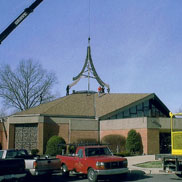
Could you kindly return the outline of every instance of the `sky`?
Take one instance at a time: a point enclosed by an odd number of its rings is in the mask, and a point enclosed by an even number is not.
[[[182,0],[78,0],[45,0],[0,44],[0,64],[8,63],[14,70],[22,59],[26,60],[31,59],[40,63],[45,70],[55,73],[58,81],[52,90],[62,97],[66,95],[66,86],[72,82],[72,78],[78,75],[84,65],[88,43],[88,37],[91,36],[91,49],[92,59],[97,72],[101,79],[106,83],[110,85],[111,93],[155,93],[171,112],[178,112],[182,107],[182,86],[181,82],[182,78],[182,20],[181,16],[182,12]],[[0,32],[1,32],[28,7],[35,1],[33,0],[0,0]],[[76,91],[88,89],[88,79],[81,79],[79,83],[71,88]],[[90,84],[91,90],[97,91],[98,85],[97,80],[92,80]]]

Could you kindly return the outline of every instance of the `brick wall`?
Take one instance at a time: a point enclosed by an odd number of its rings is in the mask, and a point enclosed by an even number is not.
[[[94,140],[98,141],[98,131],[71,131],[71,142],[75,142],[79,139],[96,139]]]
[[[70,143],[69,138],[70,138],[69,133],[70,133],[69,128],[69,124],[67,123],[61,123],[63,124],[58,124],[59,128],[59,132],[58,135],[63,138],[66,142],[66,143]]]
[[[43,153],[45,153],[46,149],[47,142],[49,139],[51,137],[55,135],[59,135],[59,125],[58,125],[54,122],[46,121],[45,123],[44,121],[44,125],[43,138]]]
[[[44,123],[38,123],[38,128],[37,143],[37,147],[39,150],[39,154],[43,154],[44,150],[44,137],[43,139],[44,135]]]
[[[3,144],[4,140],[3,142],[4,138],[4,134],[3,125],[4,124],[0,123],[0,143],[3,149]]]
[[[59,133],[58,135],[62,137],[66,142],[67,143],[71,143],[75,142],[79,139],[84,139],[82,138],[89,139],[96,139],[97,142],[98,140],[98,131],[93,131],[83,130],[79,131],[81,130],[71,130],[73,129],[69,128],[69,124],[67,123],[68,124],[64,123],[66,124],[59,124]]]
[[[0,142],[2,146],[3,149],[7,149],[7,124],[5,121],[4,123],[0,123]]]
[[[4,133],[3,128],[3,126],[1,122],[0,124],[0,143],[2,147],[3,143],[3,139],[4,137],[3,136],[3,131]]]
[[[15,133],[15,128],[14,124],[10,124],[9,127],[9,138],[8,149],[10,149],[14,148],[15,138],[14,139]]]
[[[146,154],[158,154],[160,153],[159,134],[159,130],[157,129],[148,129],[147,135],[148,139],[148,153]]]
[[[117,130],[113,130],[101,131],[100,134],[101,141],[104,136],[114,134],[121,135],[127,138],[128,134],[128,131],[129,133],[130,129],[124,129],[126,130],[119,129]],[[148,154],[148,150],[147,139],[147,129],[136,129],[135,128],[136,132],[140,133],[141,137],[142,137],[143,151],[145,154]]]
[[[45,152],[47,142],[50,137],[54,135],[57,135],[63,138],[67,143],[71,143],[83,138],[88,139],[96,139],[97,141],[107,135],[112,134],[118,134],[127,137],[129,130],[133,128],[141,134],[144,151],[145,154],[150,154],[159,153],[159,129],[151,128],[147,128],[147,118],[139,118],[135,119],[135,118],[130,119],[118,120],[113,120],[101,121],[100,132],[98,132],[99,126],[97,120],[85,119],[76,119],[62,118],[57,117],[53,118],[49,118],[41,119],[38,123],[38,148],[41,154]],[[8,135],[9,141],[9,148],[14,148],[14,122],[12,125],[10,122]],[[7,143],[5,135],[3,132],[2,124],[0,122],[0,140],[3,144],[3,148],[6,148],[6,143]],[[34,117],[34,121],[32,118],[32,122],[36,122],[38,121],[37,117]],[[22,120],[21,123],[25,122],[25,120]],[[19,120],[15,118],[17,123]]]

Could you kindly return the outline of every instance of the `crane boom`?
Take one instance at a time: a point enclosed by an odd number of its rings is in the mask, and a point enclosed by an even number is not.
[[[33,12],[33,10],[44,0],[37,0],[33,3],[27,8],[13,21],[0,35],[0,45],[2,41],[16,28],[29,14]]]

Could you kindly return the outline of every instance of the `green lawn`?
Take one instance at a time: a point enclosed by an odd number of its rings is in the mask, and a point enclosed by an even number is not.
[[[148,162],[137,164],[134,166],[145,168],[162,168],[162,162],[160,161],[150,161]]]

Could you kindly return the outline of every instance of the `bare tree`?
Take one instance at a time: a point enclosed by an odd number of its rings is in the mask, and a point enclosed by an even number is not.
[[[0,108],[0,118],[2,118],[6,116],[7,116],[6,110],[4,108]]]
[[[12,71],[10,65],[5,65],[0,68],[0,96],[3,100],[9,107],[13,107],[18,109],[19,110],[26,110],[30,108],[38,105],[45,102],[52,100],[54,97],[50,92],[52,87],[56,80],[56,77],[54,73],[50,72],[48,72],[42,68],[42,67],[39,63],[35,62],[34,64],[32,60],[21,60],[16,70]]]

